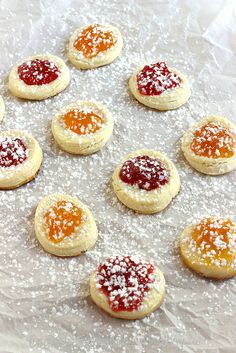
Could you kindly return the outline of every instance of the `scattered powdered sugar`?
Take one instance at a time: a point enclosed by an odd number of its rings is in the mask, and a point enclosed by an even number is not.
[[[25,142],[21,137],[10,137],[0,136],[0,168],[6,169],[10,168],[14,169],[17,165],[22,164],[27,158],[29,154],[29,152]],[[1,171],[0,169],[0,173],[1,175]]]
[[[180,149],[179,138],[192,124],[206,116],[216,114],[224,116],[235,122],[235,56],[230,46],[234,41],[231,34],[234,30],[235,19],[226,24],[226,14],[218,11],[231,2],[215,2],[209,7],[204,0],[185,2],[181,0],[159,3],[155,0],[144,2],[104,0],[92,1],[75,0],[50,2],[50,6],[44,1],[1,2],[1,50],[0,89],[6,104],[6,115],[1,125],[1,130],[16,129],[28,130],[35,136],[43,149],[45,159],[35,180],[13,191],[0,191],[0,253],[0,271],[1,351],[23,353],[104,353],[131,352],[166,353],[201,353],[215,349],[222,352],[234,352],[235,343],[235,333],[232,329],[236,324],[235,279],[215,282],[201,278],[187,268],[180,259],[177,240],[185,225],[212,214],[230,217],[235,220],[235,202],[236,182],[235,173],[214,177],[203,175],[192,169],[185,160]],[[65,45],[73,31],[79,27],[95,22],[112,23],[121,30],[124,40],[124,48],[121,55],[110,65],[94,70],[77,70],[67,61],[72,77],[71,83],[65,91],[56,96],[41,102],[33,102],[20,100],[10,95],[5,84],[10,68],[21,60],[37,53],[50,52],[66,60]],[[89,274],[105,259],[120,254],[136,256],[156,264],[164,273],[168,285],[164,302],[159,310],[143,320],[129,322],[111,318],[96,307],[89,298]],[[114,194],[110,182],[114,169],[125,155],[142,147],[162,151],[176,164],[182,182],[180,193],[162,213],[150,216],[136,214],[121,204]],[[75,258],[58,258],[43,251],[34,235],[34,215],[37,204],[44,196],[57,192],[76,196],[89,206],[95,217],[99,230],[99,238],[93,249],[85,254]],[[78,99],[100,101],[106,105],[115,119],[114,133],[110,141],[102,151],[93,155],[84,157],[70,155],[60,150],[53,139],[50,127],[52,117],[61,109]],[[192,95],[187,103],[177,111],[157,112],[138,103],[128,91],[127,82],[136,67],[143,62],[156,62],[162,60],[179,69],[190,79],[192,86]],[[225,51],[222,41],[226,37],[230,40]],[[226,8],[229,15],[234,10]]]
[[[169,70],[165,62],[158,62],[160,63],[152,64],[144,66],[137,76],[137,81],[139,93],[149,96],[157,96],[162,94],[165,92],[172,90],[177,87],[181,85],[181,79],[174,73]]]

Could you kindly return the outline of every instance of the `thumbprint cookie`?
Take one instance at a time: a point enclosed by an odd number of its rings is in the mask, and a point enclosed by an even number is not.
[[[141,103],[149,107],[162,111],[176,109],[186,103],[190,96],[191,92],[188,78],[175,68],[169,68],[165,62],[158,62],[154,64],[147,64],[144,66],[139,66],[131,76],[129,82],[130,89],[135,98]]]
[[[111,114],[105,106],[99,103],[84,101],[80,101],[66,107],[55,116],[52,121],[52,130],[54,138],[60,147],[68,153],[86,155],[99,151],[108,141],[113,131],[113,120]]]
[[[80,255],[93,247],[97,239],[98,233],[94,218],[89,208],[76,198],[67,195],[59,194],[54,194],[44,197],[38,204],[35,215],[35,233],[39,242],[46,251],[54,255],[63,257]]]
[[[122,49],[123,43],[122,35],[119,30],[115,27],[108,24],[99,24],[95,23],[85,27],[77,29],[73,34],[70,39],[69,44],[68,57],[73,65],[81,69],[90,69],[109,64],[115,60],[120,54]]]
[[[180,237],[180,252],[184,261],[191,269],[204,276],[217,279],[226,279],[236,275],[236,224],[231,219],[219,217],[209,217],[204,219],[195,225],[187,225]]]
[[[202,120],[186,131],[182,138],[181,147],[185,157],[191,166],[202,173],[206,174],[215,175],[225,174],[226,173],[236,169],[236,126],[227,119],[222,117],[213,115]]]
[[[90,277],[90,291],[92,299],[96,305],[113,317],[132,320],[133,319],[140,319],[150,314],[158,308],[159,308],[163,300],[165,292],[165,279],[163,273],[155,266],[150,262],[145,261],[134,256],[115,256],[108,258],[97,267]]]
[[[114,190],[119,200],[128,207],[140,213],[149,214],[159,212],[165,208],[177,194],[180,188],[180,180],[178,172],[174,164],[163,153],[147,149],[143,149],[131,153],[125,156],[114,172],[112,180]]]
[[[32,100],[42,100],[52,96],[56,95],[65,89],[68,85],[70,81],[70,75],[69,70],[63,61],[63,60],[56,56],[48,54],[44,54],[40,55],[36,55],[23,60],[15,66],[12,69],[9,75],[8,86],[11,93],[17,97]]]
[[[38,143],[32,135],[28,133],[23,131],[13,130],[7,131],[1,131],[0,134],[0,189],[13,189],[18,187],[28,182],[34,178],[38,171],[41,165],[43,157],[42,151]]]

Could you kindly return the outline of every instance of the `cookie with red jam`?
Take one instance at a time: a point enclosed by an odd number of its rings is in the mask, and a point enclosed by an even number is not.
[[[186,103],[190,96],[191,92],[189,83],[187,77],[177,70],[178,69],[168,67],[165,62],[158,62],[153,64],[147,64],[143,66],[139,66],[131,76],[129,82],[130,89],[135,98],[141,103],[149,107],[162,111],[176,109]]]
[[[56,95],[65,89],[68,85],[70,81],[70,75],[68,67],[65,64],[62,59],[56,56],[48,54],[42,54],[40,55],[36,55],[23,60],[13,67],[9,75],[8,84],[10,92],[17,97],[32,100],[42,100],[52,96]]]
[[[147,149],[143,149],[131,153],[125,156],[114,172],[112,179],[113,188],[119,200],[128,207],[140,213],[146,214],[150,214],[162,211],[178,193],[180,188],[180,180],[178,172],[174,164],[163,153]]]
[[[40,168],[43,158],[43,154],[41,149],[36,139],[30,134],[24,131],[17,130],[1,131],[0,134],[0,189],[13,189],[18,187],[28,182],[34,178]]]
[[[141,259],[135,256],[124,256],[119,255],[107,258],[104,262],[100,263],[94,272],[90,275],[90,292],[92,299],[97,306],[112,316],[117,318],[126,319],[140,319],[150,314],[158,308],[159,308],[163,300],[165,292],[165,279],[163,274],[153,263]]]

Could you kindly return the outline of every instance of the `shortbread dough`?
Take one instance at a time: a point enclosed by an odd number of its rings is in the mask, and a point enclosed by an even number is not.
[[[88,207],[76,198],[68,195],[58,194],[53,194],[43,198],[38,204],[35,215],[35,233],[37,238],[44,249],[48,252],[54,255],[63,257],[80,255],[93,247],[97,239],[98,233],[96,224],[93,216]]]
[[[122,49],[123,43],[122,35],[119,30],[115,27],[108,24],[98,24],[94,23],[86,27],[80,28],[75,31],[71,37],[69,42],[68,57],[72,64],[77,67],[81,69],[90,69],[98,67],[109,64],[115,60],[120,54]]]
[[[209,217],[204,219],[196,225],[187,225],[180,237],[180,253],[185,263],[192,269],[203,276],[218,279],[224,279],[232,277],[236,275],[236,225],[232,220],[220,217]]]
[[[5,110],[5,105],[2,97],[0,95],[0,122],[1,122],[4,116]]]
[[[176,69],[167,67],[166,63],[162,62],[152,64],[140,65],[130,77],[129,84],[130,89],[135,98],[141,103],[149,107],[162,111],[175,109],[186,103],[190,96],[191,92],[189,82],[186,76]],[[138,85],[138,77],[140,81]]]
[[[42,100],[52,96],[56,95],[65,89],[68,85],[70,81],[70,73],[68,68],[65,64],[63,60],[56,56],[49,54],[40,54],[24,59],[15,66],[14,66],[9,75],[8,85],[11,92],[16,97],[33,100]]]
[[[215,175],[224,174],[236,169],[236,126],[227,119],[216,115],[207,117],[197,123],[184,133],[181,143],[181,147],[185,157],[191,166],[202,173],[206,174]]]
[[[138,212],[145,214],[150,214],[159,212],[165,208],[177,194],[180,188],[180,180],[178,172],[174,164],[163,153],[147,149],[143,149],[131,153],[126,156],[115,170],[113,176],[112,181],[114,190],[119,200],[128,207]],[[125,166],[126,161],[132,160],[136,163],[136,157],[140,158],[140,155],[142,158],[141,163],[146,163],[144,159],[151,158],[151,163],[149,167],[153,169],[152,163],[157,163],[157,166],[153,168],[154,173],[154,183],[152,187],[149,181],[150,177],[148,169],[144,168],[144,173],[141,177],[141,179],[132,185],[121,180],[120,174],[123,166]],[[161,168],[165,168],[158,174],[159,162]],[[137,177],[135,170],[132,174],[134,179]],[[127,168],[127,177],[131,175]],[[152,162],[154,158],[158,162]],[[138,185],[139,182],[140,188]]]
[[[150,314],[160,306],[163,300],[165,292],[165,279],[163,273],[151,263],[140,259],[134,256],[119,256],[107,258],[106,261],[100,264],[90,277],[90,292],[92,299],[96,305],[109,314],[114,317],[131,320],[136,319],[140,319]]]
[[[43,157],[42,151],[38,143],[32,135],[24,131],[12,130],[0,132],[0,189],[13,189],[18,187],[26,183],[34,178],[38,171],[41,165]]]
[[[108,110],[103,104],[94,102],[84,101],[78,101],[66,107],[55,116],[52,121],[52,130],[55,140],[62,149],[70,153],[75,154],[87,155],[98,151],[108,142],[113,130],[113,119],[110,112]]]

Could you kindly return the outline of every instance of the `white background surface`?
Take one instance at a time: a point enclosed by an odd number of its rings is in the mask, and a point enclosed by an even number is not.
[[[6,115],[0,129],[20,128],[32,132],[41,144],[44,152],[44,162],[39,174],[34,181],[16,190],[0,193],[0,353],[26,353],[131,352],[166,353],[195,352],[234,353],[236,349],[236,309],[235,304],[236,288],[234,279],[224,282],[214,282],[200,278],[185,267],[179,257],[177,239],[185,224],[207,215],[229,215],[235,219],[235,205],[236,183],[235,173],[219,177],[204,176],[192,170],[185,161],[179,149],[179,140],[183,132],[196,120],[210,114],[220,114],[236,122],[235,110],[236,80],[236,38],[235,1],[185,0],[162,1],[158,0],[120,1],[111,0],[87,1],[77,0],[39,1],[0,0],[0,75],[1,91],[6,103]],[[40,102],[29,102],[16,99],[7,92],[6,80],[10,69],[18,60],[36,53],[51,52],[66,60],[66,45],[71,32],[81,26],[95,21],[108,22],[119,27],[123,35],[125,45],[121,56],[111,65],[91,71],[79,71],[69,64],[72,80],[66,91],[53,98]],[[89,297],[88,276],[102,258],[116,253],[125,254],[136,254],[151,260],[163,270],[168,286],[165,301],[160,310],[143,320],[134,322],[126,322],[110,318],[95,307]],[[136,215],[120,204],[116,199],[111,188],[110,179],[114,168],[124,154],[143,147],[164,151],[176,163],[182,182],[181,192],[163,213],[151,216]],[[99,228],[100,237],[93,250],[80,257],[68,259],[56,258],[45,253],[36,241],[33,229],[34,212],[38,202],[45,195],[58,191],[77,196],[90,207],[94,214]],[[52,116],[62,107],[78,99],[98,100],[106,104],[113,114],[115,121],[115,129],[111,141],[100,153],[86,157],[71,156],[60,151],[53,141],[50,126]],[[176,111],[160,113],[144,107],[133,99],[127,89],[127,81],[135,66],[141,62],[155,62],[163,59],[171,66],[175,66],[188,76],[192,85],[192,96],[187,104]]]

